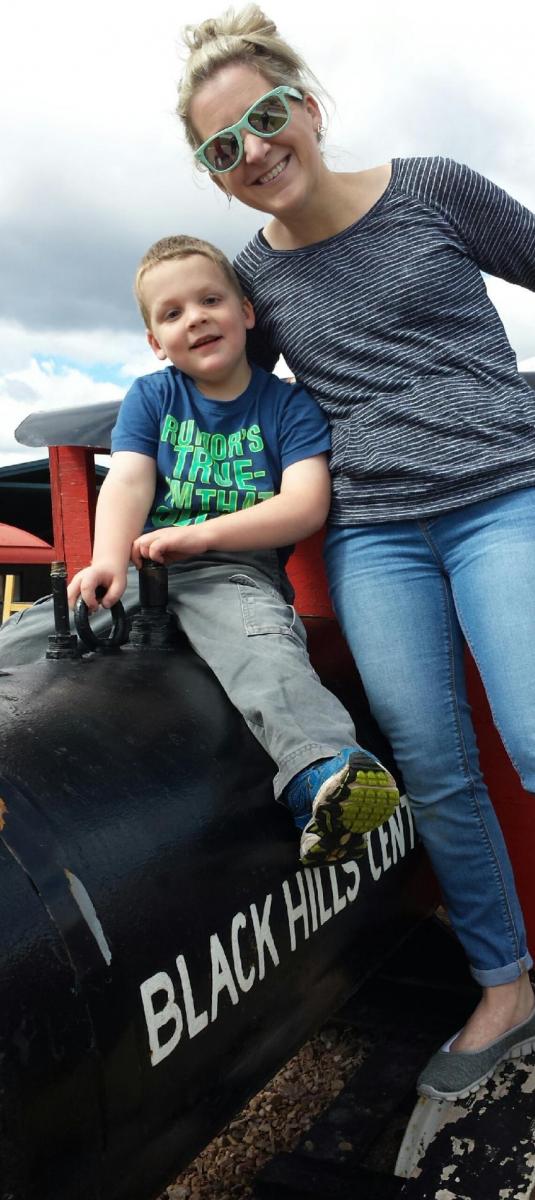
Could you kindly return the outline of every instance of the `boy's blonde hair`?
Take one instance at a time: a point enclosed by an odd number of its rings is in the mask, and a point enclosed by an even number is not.
[[[189,52],[184,73],[180,82],[177,112],[183,123],[187,140],[194,151],[201,141],[190,119],[190,109],[193,98],[202,85],[224,67],[231,64],[243,64],[256,70],[274,86],[285,85],[294,87],[306,94],[311,93],[321,98],[327,95],[302,58],[280,35],[275,25],[256,4],[250,4],[238,11],[230,8],[217,17],[208,19],[197,26],[190,25],[185,28],[183,38]]]
[[[175,235],[161,239],[152,245],[140,261],[135,277],[134,292],[146,326],[150,331],[150,315],[144,303],[142,285],[145,274],[161,262],[189,257],[197,254],[207,258],[220,268],[228,283],[242,301],[244,294],[234,268],[223,252],[211,243],[188,235]]]

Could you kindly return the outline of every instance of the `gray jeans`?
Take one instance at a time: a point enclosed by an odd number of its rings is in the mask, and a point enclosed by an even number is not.
[[[232,703],[240,711],[253,734],[277,765],[274,788],[276,798],[299,771],[318,759],[334,756],[344,747],[357,745],[354,726],[347,712],[335,696],[322,685],[309,660],[303,623],[278,586],[278,578],[246,565],[227,563],[207,566],[173,565],[169,579],[169,604],[194,649],[212,669]]]

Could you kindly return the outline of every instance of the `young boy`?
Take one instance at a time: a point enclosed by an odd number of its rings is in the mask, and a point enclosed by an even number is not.
[[[68,590],[71,606],[80,593],[92,612],[98,607],[94,589],[104,585],[103,606],[110,607],[123,594],[130,557],[139,568],[145,557],[173,566],[170,573],[170,603],[194,649],[210,666],[253,733],[277,765],[274,794],[288,805],[301,832],[301,863],[318,866],[362,851],[365,832],[383,822],[394,810],[399,796],[393,779],[377,760],[357,746],[353,723],[337,699],[322,686],[307,657],[305,629],[291,605],[292,590],[284,570],[294,542],[321,528],[327,516],[330,498],[328,425],[319,408],[300,385],[292,386],[248,364],[245,351],[246,333],[254,324],[254,313],[226,256],[208,243],[190,237],[170,237],[153,244],[138,266],[135,289],[150,345],[158,358],[173,365],[137,380],[126,395],[113,433],[111,466],[98,498],[93,563],[74,577]]]

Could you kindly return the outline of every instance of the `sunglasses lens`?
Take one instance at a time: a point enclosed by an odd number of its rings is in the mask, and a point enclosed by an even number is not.
[[[290,111],[280,96],[270,94],[258,102],[245,116],[236,128],[247,128],[265,137],[273,136],[286,127],[290,119]],[[240,141],[233,133],[222,131],[211,139],[203,150],[204,158],[214,172],[224,172],[236,166],[240,157]]]
[[[207,160],[216,172],[221,172],[231,168],[236,162],[239,156],[239,145],[236,137],[232,134],[224,134],[215,137],[206,147],[204,153]]]
[[[249,113],[248,122],[253,129],[264,135],[273,135],[280,131],[288,122],[288,114],[282,99],[276,96],[269,96],[263,100]]]

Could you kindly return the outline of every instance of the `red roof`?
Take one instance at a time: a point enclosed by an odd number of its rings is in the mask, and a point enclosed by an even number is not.
[[[0,522],[0,563],[30,563],[35,564],[52,562],[55,558],[55,549],[43,540],[26,531]]]

